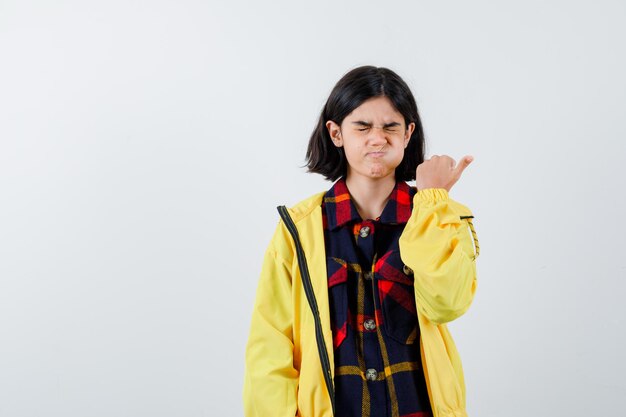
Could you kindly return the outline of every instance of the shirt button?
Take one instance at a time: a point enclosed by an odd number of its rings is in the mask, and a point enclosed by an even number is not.
[[[375,381],[376,380],[378,376],[378,372],[374,369],[372,368],[370,368],[366,370],[366,379],[371,381]]]
[[[411,275],[413,272],[411,268],[406,265],[403,265],[403,272],[407,275]]]
[[[360,229],[359,233],[362,238],[363,236],[363,238],[368,236],[370,231],[370,227],[368,226],[364,226]]]
[[[364,279],[369,281],[370,280],[373,278],[373,272],[371,271],[366,271],[363,276],[364,276]]]
[[[367,330],[373,330],[376,328],[376,324],[374,320],[372,319],[368,319],[364,321],[364,328]]]

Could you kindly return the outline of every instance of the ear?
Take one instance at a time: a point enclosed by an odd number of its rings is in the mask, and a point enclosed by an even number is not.
[[[406,148],[408,145],[412,134],[415,128],[415,124],[416,123],[412,122],[407,126],[407,129],[405,133],[404,142],[404,147]]]
[[[326,122],[326,127],[328,130],[331,139],[336,147],[341,147],[343,146],[343,142],[342,137],[340,130],[340,126],[338,124],[331,120],[330,120]]]

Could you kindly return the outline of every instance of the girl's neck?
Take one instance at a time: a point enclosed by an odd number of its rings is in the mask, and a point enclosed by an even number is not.
[[[376,178],[372,178],[360,175],[353,172],[346,177],[346,185],[350,193],[352,199],[362,219],[375,219],[380,216],[396,184],[394,172],[386,177]]]

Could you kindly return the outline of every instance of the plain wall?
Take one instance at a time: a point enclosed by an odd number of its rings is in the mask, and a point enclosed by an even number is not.
[[[415,95],[426,133],[427,153],[476,158],[449,194],[472,209],[481,252],[477,262],[479,287],[470,311],[449,325],[464,365],[469,416],[489,417],[618,415],[626,394],[625,329],[626,258],[624,254],[626,91],[626,5],[620,1],[327,2],[93,1],[0,1],[0,417],[240,416],[245,342],[263,254],[279,217],[276,205],[291,205],[333,184],[302,169],[307,142],[330,90],[346,71],[364,64],[389,67],[405,79]]]

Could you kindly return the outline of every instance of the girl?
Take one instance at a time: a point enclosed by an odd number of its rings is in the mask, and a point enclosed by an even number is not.
[[[278,207],[281,216],[264,257],[246,348],[243,398],[245,415],[263,417],[295,416],[316,417],[388,416],[393,417],[466,417],[464,380],[460,358],[446,324],[465,313],[474,298],[477,280],[475,261],[480,251],[469,208],[451,199],[448,193],[473,158],[466,155],[458,164],[449,155],[434,156],[424,162],[424,135],[415,100],[408,86],[395,72],[383,67],[363,66],[346,73],[332,90],[309,142],[306,156],[308,172],[318,173],[334,183],[330,189],[314,194],[290,208]],[[415,179],[416,188],[405,183]]]

